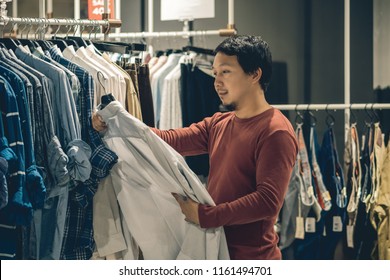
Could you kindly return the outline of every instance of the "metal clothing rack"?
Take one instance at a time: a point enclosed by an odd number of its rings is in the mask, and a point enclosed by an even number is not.
[[[112,33],[108,35],[108,38],[119,38],[123,39],[128,38],[128,39],[147,38],[180,37],[206,36],[214,35],[215,36],[229,36],[237,34],[237,31],[234,29],[221,29],[217,30],[194,31],[179,31],[157,32],[140,32],[118,33]],[[102,37],[104,34],[97,34],[96,38]]]
[[[353,103],[349,104],[345,103],[346,104],[287,104],[271,105],[280,110],[298,111],[303,110],[303,111],[308,110],[314,111],[323,110],[343,110],[349,113],[344,113],[349,117],[345,121],[345,125],[344,144],[347,139],[347,134],[349,123],[350,110],[375,110],[390,109],[390,103],[357,103],[353,104]]]
[[[8,23],[17,24],[23,24],[43,26],[45,27],[52,26],[66,26],[70,27],[79,26],[87,26],[92,27],[101,26],[103,29],[101,35],[106,39],[111,28],[116,28],[121,27],[121,20],[113,19],[94,20],[80,19],[62,19],[52,18],[48,19],[44,18],[29,18],[7,17],[7,3],[13,0],[0,0],[0,25],[4,25],[1,31],[1,37],[3,37],[4,28]]]
[[[274,107],[280,110],[359,110],[386,109],[390,109],[390,103],[356,103],[354,104],[289,104],[271,105]]]

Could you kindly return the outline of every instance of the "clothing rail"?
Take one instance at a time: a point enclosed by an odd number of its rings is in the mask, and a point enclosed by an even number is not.
[[[32,25],[45,26],[66,26],[70,27],[79,26],[87,26],[94,27],[99,26],[103,27],[103,32],[102,37],[107,38],[108,33],[111,28],[116,28],[121,27],[122,23],[121,20],[115,19],[110,19],[106,18],[101,20],[75,19],[64,19],[52,18],[48,19],[44,18],[29,18],[7,17],[7,2],[10,2],[12,0],[0,0],[0,25],[3,25],[1,33],[1,37],[5,36],[4,35],[4,27],[10,23],[14,25],[17,24],[22,24],[32,26]]]
[[[103,20],[73,19],[62,19],[52,18],[48,19],[44,18],[17,18],[5,16],[0,16],[0,23],[4,23],[6,26],[8,23],[15,24],[41,25],[45,25],[56,26],[60,25],[67,26],[103,26],[112,28],[121,27],[121,21],[114,19]]]
[[[152,38],[169,37],[173,37],[206,36],[210,36],[214,35],[217,36],[231,36],[237,34],[237,30],[233,29],[220,29],[218,30],[195,31],[179,31],[157,32],[141,32],[119,33],[113,33],[108,35],[109,38],[127,38],[131,39],[142,38]],[[103,35],[101,34],[97,34],[97,39]]]
[[[390,103],[363,103],[359,104],[358,103],[354,104],[289,104],[271,105],[274,107],[280,110],[352,110],[360,110],[383,109],[390,109]]]

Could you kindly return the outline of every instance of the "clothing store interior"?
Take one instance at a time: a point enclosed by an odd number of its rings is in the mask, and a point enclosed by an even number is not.
[[[291,122],[299,148],[282,207],[275,217],[274,232],[283,260],[390,260],[390,148],[388,142],[390,120],[390,0],[331,0],[323,1],[301,0],[215,0],[211,1],[131,0],[0,0],[0,87],[0,260],[107,260],[200,259],[229,259],[223,226],[216,228],[203,228],[186,221],[171,192],[181,192],[210,205],[214,203],[207,191],[210,167],[208,154],[180,157],[147,127],[165,130],[187,127],[219,112],[227,113],[214,87],[213,64],[215,47],[228,37],[235,35],[257,35],[268,43],[272,54],[272,79],[264,96],[269,104],[282,112]],[[92,119],[95,112],[111,104],[112,114],[123,109],[127,115],[115,133],[126,136],[123,141],[109,139],[93,128]],[[123,143],[122,150],[115,147]]]

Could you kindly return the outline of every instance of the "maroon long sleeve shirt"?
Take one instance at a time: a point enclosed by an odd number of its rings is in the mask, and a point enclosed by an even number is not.
[[[209,153],[210,159],[210,169],[207,187],[210,194],[217,206],[199,205],[199,211],[200,226],[206,228],[224,226],[228,246],[231,259],[281,259],[281,253],[277,246],[278,237],[274,230],[274,226],[278,214],[282,206],[297,153],[297,143],[293,129],[290,123],[279,110],[272,108],[252,118],[242,119],[236,117],[234,113],[217,113],[211,117],[185,128],[163,131],[153,129],[153,131],[180,153],[185,156]]]

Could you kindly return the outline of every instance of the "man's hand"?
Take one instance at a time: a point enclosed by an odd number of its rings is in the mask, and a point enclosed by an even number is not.
[[[199,225],[199,218],[198,211],[199,203],[198,203],[187,197],[184,197],[176,193],[172,193],[176,200],[179,204],[181,208],[182,212],[186,217],[186,221]]]
[[[92,117],[92,125],[94,129],[100,132],[106,129],[107,127],[106,123],[103,120],[99,114],[94,113]]]

